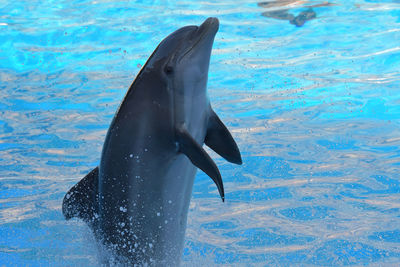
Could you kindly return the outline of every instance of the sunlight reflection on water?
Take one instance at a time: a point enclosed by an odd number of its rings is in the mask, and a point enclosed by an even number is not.
[[[244,266],[283,265],[301,265],[334,266],[341,265],[394,264],[399,262],[400,188],[399,172],[400,164],[399,109],[400,61],[400,4],[396,1],[349,1],[330,6],[315,7],[316,18],[305,22],[304,27],[296,27],[285,20],[262,16],[262,12],[286,9],[280,5],[270,9],[257,5],[257,1],[248,0],[239,2],[144,1],[124,2],[106,1],[39,2],[13,1],[0,6],[0,89],[3,96],[0,100],[0,257],[0,263],[6,265],[97,266],[98,262],[93,238],[85,225],[77,221],[64,221],[61,212],[61,200],[67,190],[97,164],[106,131],[117,107],[134,77],[161,39],[180,26],[199,23],[209,16],[217,16],[222,23],[214,46],[209,79],[209,95],[214,108],[233,134],[242,150],[244,166],[233,166],[209,151],[221,170],[226,190],[226,203],[220,202],[216,188],[205,174],[199,171],[195,183],[188,221],[183,266],[226,265]],[[320,1],[290,1],[290,13],[296,15]]]

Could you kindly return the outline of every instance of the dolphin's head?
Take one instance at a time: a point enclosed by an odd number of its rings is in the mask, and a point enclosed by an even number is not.
[[[219,24],[218,19],[214,18],[208,18],[205,22],[198,27],[196,26],[191,26],[180,29],[186,32],[185,37],[179,40],[175,38],[175,34],[179,34],[180,30],[170,36],[174,41],[179,43],[178,48],[171,52],[168,59],[165,63],[164,70],[168,78],[172,83],[176,94],[196,95],[205,92],[208,75],[208,71],[212,47],[215,35],[218,30]]]
[[[182,118],[183,114],[188,114],[187,110],[194,105],[205,105],[202,103],[195,104],[203,99],[206,99],[206,89],[211,52],[214,39],[219,27],[219,22],[217,18],[208,18],[199,26],[187,26],[179,29],[171,34],[162,41],[152,55],[143,70],[146,73],[157,73],[158,78],[168,91],[169,95],[173,96],[175,109],[178,109],[175,118],[177,122],[184,123],[191,119],[186,116]]]
[[[214,39],[219,27],[219,22],[217,18],[207,18],[204,23],[199,26],[187,26],[179,29],[171,34],[162,41],[152,55],[147,64],[152,68],[161,68],[168,80],[172,80],[190,73],[190,76],[203,77],[201,76],[207,75],[211,51]]]

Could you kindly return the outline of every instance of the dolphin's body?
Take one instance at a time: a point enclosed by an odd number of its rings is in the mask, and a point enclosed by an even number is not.
[[[202,147],[204,143],[230,162],[242,164],[239,150],[230,133],[212,109],[206,93],[209,62],[213,41],[219,26],[217,18],[209,18],[200,26],[187,26],[176,31],[162,41],[142,69],[129,89],[112,122],[107,134],[103,148],[99,167],[95,168],[66,194],[63,203],[63,213],[67,220],[73,217],[81,218],[91,226],[98,240],[113,252],[120,262],[132,265],[178,266],[183,249],[188,209],[197,168],[201,169],[213,179],[223,200],[224,196],[223,184],[218,168]]]

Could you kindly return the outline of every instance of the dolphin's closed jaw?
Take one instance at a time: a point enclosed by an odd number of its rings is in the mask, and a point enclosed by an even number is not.
[[[219,28],[219,21],[217,18],[211,17],[207,19],[199,26],[198,31],[198,32],[202,33],[204,31],[208,31],[210,34],[211,35],[215,36]]]
[[[198,28],[196,34],[196,38],[198,38],[197,43],[193,47],[200,45],[199,43],[207,42],[211,42],[211,46],[217,32],[219,28],[219,20],[216,18],[211,18],[213,17],[206,19]]]
[[[200,26],[198,26],[196,30],[191,33],[189,44],[190,44],[185,50],[178,58],[179,62],[187,57],[192,58],[188,60],[193,60],[194,54],[201,54],[200,59],[201,57],[201,62],[197,62],[197,65],[201,66],[206,67],[206,72],[208,72],[208,68],[211,51],[215,36],[218,31],[219,27],[219,20],[216,18],[210,17],[203,22]]]

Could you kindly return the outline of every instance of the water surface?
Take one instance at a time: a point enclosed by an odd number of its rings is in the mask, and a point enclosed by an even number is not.
[[[226,189],[226,203],[221,203],[215,184],[200,170],[195,182],[188,220],[183,266],[279,266],[396,265],[400,260],[400,89],[400,1],[340,1],[321,6],[322,1],[284,1],[274,5],[263,5],[255,1],[114,1],[18,1],[0,1],[0,174],[0,266],[98,266],[93,237],[85,224],[77,220],[65,221],[60,210],[64,193],[98,163],[106,131],[117,108],[130,84],[153,50],[164,37],[179,27],[200,23],[210,16],[219,17],[221,26],[215,41],[210,70],[208,90],[213,107],[231,131],[241,149],[244,162],[242,166],[231,165],[210,151],[221,171]],[[317,15],[299,28],[287,20],[265,16],[265,12],[279,11],[296,16],[310,9]]]

